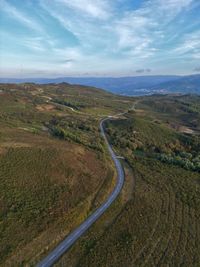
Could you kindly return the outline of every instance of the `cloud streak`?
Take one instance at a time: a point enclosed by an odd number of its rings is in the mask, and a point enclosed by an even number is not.
[[[94,0],[96,1],[90,0],[72,0],[74,1],[68,0],[57,0],[57,2],[59,2],[68,8],[69,8],[73,11],[77,12],[79,14],[80,12],[89,16],[93,18],[102,19],[106,19],[110,17],[110,11],[109,13],[110,6],[107,1],[103,0]]]
[[[200,57],[200,34],[199,30],[200,22],[199,14],[200,10],[200,6],[193,0],[149,0],[147,1],[141,0],[138,6],[131,0],[55,0],[39,0],[37,1],[29,0],[30,6],[29,8],[27,2],[13,5],[7,0],[0,0],[1,12],[7,15],[8,19],[16,22],[16,27],[21,24],[29,30],[29,34],[20,36],[15,35],[7,37],[8,46],[4,40],[5,45],[4,58],[10,58],[10,56],[15,54],[17,49],[24,60],[30,54],[29,62],[34,63],[37,59],[42,69],[47,68],[48,63],[51,69],[60,70],[62,76],[65,70],[71,73],[108,73],[115,75],[128,75],[135,68],[137,74],[148,73],[152,70],[157,72],[161,69],[166,72],[174,72],[178,73],[182,71],[183,61],[190,60],[190,64],[185,64],[185,72],[195,68]],[[9,26],[5,23],[5,31],[9,32]],[[18,48],[13,46],[16,41]],[[13,40],[10,45],[10,40]]]
[[[28,16],[24,13],[18,9],[14,6],[10,4],[5,0],[0,0],[0,6],[2,11],[7,14],[10,18],[15,20],[19,22],[24,26],[30,28],[30,29],[38,32],[42,32],[43,31],[41,25],[36,21],[29,16]]]

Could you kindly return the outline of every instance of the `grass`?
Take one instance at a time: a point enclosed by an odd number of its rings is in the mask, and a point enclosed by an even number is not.
[[[125,119],[111,121],[107,123],[107,133],[117,153],[124,156],[127,163],[133,174],[135,186],[128,199],[125,203],[123,197],[127,192],[128,179],[126,178],[125,185],[120,196],[110,209],[68,253],[60,259],[56,266],[63,266],[67,265],[79,267],[88,266],[155,266],[199,266],[200,262],[199,230],[200,220],[200,177],[198,172],[185,169],[181,166],[162,162],[154,156],[164,152],[169,153],[178,152],[194,155],[199,152],[199,143],[198,126],[194,135],[185,134],[168,125],[173,122],[188,125],[188,115],[186,111],[176,113],[176,119],[169,114],[178,107],[171,105],[171,110],[155,111],[154,104],[159,97],[152,97],[152,103],[141,111],[144,99],[136,105],[141,108],[129,113]],[[176,103],[172,96],[161,97],[163,106],[170,101]],[[196,102],[196,98],[192,96],[186,101]],[[176,102],[183,101],[182,97],[175,97]]]
[[[120,98],[102,91],[85,87],[65,85],[67,84],[42,86],[33,84],[7,85],[1,84],[0,88],[2,92],[0,98],[0,219],[0,266],[23,266],[27,264],[35,264],[40,259],[72,230],[84,220],[107,196],[112,189],[115,176],[102,139],[99,132],[99,117],[104,111],[114,113],[123,108],[106,100],[107,94],[114,103],[116,99],[123,101],[127,98]],[[55,99],[64,99],[70,103],[82,103],[80,113],[75,113],[67,107],[54,105]],[[65,135],[63,139],[53,135],[52,127],[61,127]],[[96,104],[102,107],[98,111],[92,112]],[[132,105],[124,101],[122,107]],[[86,105],[88,114],[83,109]]]
[[[1,94],[0,99],[0,204],[1,208],[0,227],[1,266],[33,266],[104,201],[113,188],[115,181],[115,173],[103,141],[99,132],[99,120],[106,114],[113,114],[129,109],[135,102],[135,109],[129,112],[124,118],[110,121],[106,123],[107,135],[117,153],[125,158],[122,162],[126,172],[125,184],[120,195],[110,208],[89,230],[59,261],[55,266],[71,266],[76,267],[95,266],[134,266],[138,267],[151,266],[200,266],[200,178],[198,170],[192,168],[186,169],[183,165],[174,163],[175,156],[196,162],[199,156],[200,146],[199,96],[154,96],[131,98],[117,96],[92,88],[62,84],[58,85],[36,85],[32,84],[12,85],[0,85]],[[158,156],[162,155],[171,160],[164,161]],[[55,102],[65,101],[64,105],[59,105]],[[73,112],[69,107],[74,107],[78,112]]]
[[[67,214],[74,208],[78,206],[87,197],[98,190],[101,182],[101,177],[106,177],[106,172],[101,170],[101,163],[98,167],[95,157],[92,153],[84,152],[81,156],[73,152],[73,146],[70,150],[71,153],[66,153],[61,147],[58,149],[52,148],[21,148],[9,149],[6,154],[1,155],[0,163],[1,197],[1,212],[0,216],[1,220],[1,260],[4,260],[6,256],[13,253],[16,249],[25,245],[36,237],[40,233],[51,227],[52,223]],[[96,163],[92,166],[85,163],[85,156]],[[64,147],[69,151],[69,147],[65,146]],[[77,162],[74,166],[73,161]]]
[[[198,227],[200,218],[199,201],[199,190],[192,200],[182,196],[190,196],[198,187],[199,175],[174,167],[170,169],[165,165],[155,160],[143,159],[135,162],[131,164],[136,186],[128,202],[124,205],[121,197],[112,207],[106,215],[84,236],[66,256],[62,258],[56,266],[65,266],[66,263],[70,263],[74,266],[161,266],[167,265],[172,266],[177,266],[187,264],[187,266],[198,266],[200,260],[199,255],[200,249],[198,240],[199,232]],[[82,245],[91,240],[90,247]],[[71,257],[76,256],[76,262],[70,261]],[[108,216],[111,220],[105,228],[105,226]],[[112,213],[118,212],[116,218]],[[97,234],[102,231],[101,237]]]

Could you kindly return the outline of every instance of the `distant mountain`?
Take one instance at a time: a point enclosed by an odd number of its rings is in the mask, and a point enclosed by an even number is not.
[[[53,79],[45,78],[26,78],[22,79],[8,78],[0,78],[0,83],[22,83],[26,82],[35,83],[45,84],[52,83],[60,83],[65,82],[73,84],[78,84],[97,87],[107,90],[114,93],[121,94],[135,94],[140,93],[137,89],[144,89],[148,87],[154,86],[164,82],[173,81],[179,78],[179,76],[136,76],[134,77],[121,77],[117,78],[109,77],[62,77]]]
[[[18,79],[0,78],[0,83],[22,83],[27,82],[44,84],[53,83],[60,83],[65,82],[73,84],[78,84],[100,88],[104,89],[113,93],[124,95],[129,95],[133,96],[140,95],[147,95],[161,93],[195,93],[200,94],[200,75],[182,76],[177,76],[146,76],[124,77],[115,78],[111,77],[64,77],[52,79],[46,78],[36,78]]]
[[[184,94],[187,93],[196,94],[200,94],[200,74],[198,74],[196,75],[186,76],[173,81],[170,81],[159,84],[154,86],[150,88],[150,90],[155,91],[162,91],[168,93],[180,93]]]
[[[113,93],[128,95],[131,94],[137,95],[142,93],[141,89],[148,87],[154,86],[161,83],[170,81],[175,80],[180,77],[174,76],[137,76],[135,77],[124,77],[114,78],[110,77],[94,78],[67,78],[66,80],[71,83],[76,83],[83,84],[89,86],[93,86],[101,88],[109,91]]]

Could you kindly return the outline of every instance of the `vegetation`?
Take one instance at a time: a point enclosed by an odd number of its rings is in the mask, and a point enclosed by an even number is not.
[[[196,157],[192,157],[194,156],[190,153],[184,152],[181,153],[173,154],[166,155],[168,154],[162,154],[158,155],[158,159],[159,159],[163,162],[170,164],[172,164],[180,166],[186,169],[187,170],[196,171],[200,172],[200,155],[197,154]]]
[[[59,262],[56,266],[64,266],[68,264],[78,267],[87,266],[176,266],[200,266],[200,260],[200,227],[200,179],[198,166],[200,149],[199,124],[191,124],[191,118],[198,120],[196,110],[192,113],[182,109],[186,102],[191,103],[189,107],[196,105],[197,109],[200,105],[199,98],[194,96],[151,96],[137,99],[136,109],[128,113],[125,118],[113,120],[106,123],[107,133],[117,153],[125,157],[126,165],[132,175],[126,173],[125,185],[120,196],[115,203],[109,210],[90,230]],[[181,129],[192,127],[193,133],[183,132]],[[134,186],[130,186],[132,179]],[[130,197],[124,198],[125,195]]]
[[[104,143],[99,133],[99,120],[106,112],[116,113],[132,104],[126,98],[122,98],[106,93],[100,90],[77,86],[71,86],[66,84],[56,85],[39,85],[31,84],[11,85],[1,84],[0,88],[1,92],[0,97],[0,237],[0,266],[24,266],[28,263],[34,264],[79,224],[101,203],[113,188],[114,176],[113,168],[104,148]],[[74,103],[76,98],[76,104],[84,102],[79,105],[79,114],[70,109],[70,103]],[[96,103],[101,106],[101,110],[96,111]],[[66,99],[66,103],[60,104],[62,99]],[[122,104],[117,104],[121,98]],[[109,100],[105,99],[109,94]],[[83,110],[87,105],[87,111]],[[93,98],[97,99],[95,104]]]
[[[159,95],[134,98],[116,96],[94,88],[72,86],[64,83],[59,85],[54,84],[46,85],[25,84],[17,85],[0,85],[0,208],[0,257],[2,266],[34,266],[50,250],[104,201],[113,188],[115,181],[113,167],[99,131],[99,120],[107,115],[116,114],[129,109],[128,114],[106,122],[107,135],[117,153],[125,158],[122,162],[125,170],[126,178],[121,194],[109,209],[70,250],[59,261],[55,266],[72,266],[77,267],[96,266],[139,266],[200,266],[200,177],[199,173],[200,153],[200,97],[191,95],[179,96],[163,96]]]

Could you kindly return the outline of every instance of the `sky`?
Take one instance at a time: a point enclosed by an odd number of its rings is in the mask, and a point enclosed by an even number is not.
[[[200,73],[200,0],[194,0],[0,0],[0,77],[15,77],[19,78],[30,77],[53,77],[76,76],[125,76],[169,74],[185,75],[189,74]]]

